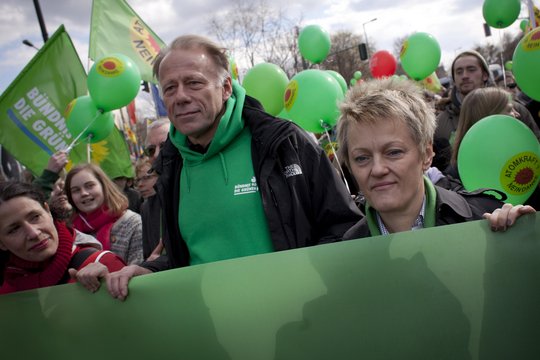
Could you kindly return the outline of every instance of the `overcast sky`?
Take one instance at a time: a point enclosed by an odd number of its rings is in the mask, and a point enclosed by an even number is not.
[[[378,49],[393,51],[393,43],[395,39],[417,31],[428,32],[438,40],[443,53],[442,62],[447,68],[457,52],[488,42],[499,44],[501,30],[493,29],[491,38],[484,37],[482,9],[483,0],[286,0],[268,0],[270,6],[281,7],[290,18],[303,18],[302,26],[316,23],[331,33],[342,30],[364,36],[362,24],[374,18],[378,20],[365,25],[369,40],[375,42]],[[6,88],[34,55],[36,50],[22,44],[23,39],[31,40],[37,47],[41,47],[43,42],[34,6],[32,0],[2,0],[0,4],[0,93]],[[129,4],[166,44],[179,34],[194,33],[209,35],[208,26],[209,15],[225,10],[232,5],[230,0],[128,0]],[[39,0],[49,36],[63,23],[76,47],[83,64],[87,68],[88,42],[92,0]],[[519,20],[503,31],[519,32]],[[526,8],[523,4],[520,17],[527,17]]]

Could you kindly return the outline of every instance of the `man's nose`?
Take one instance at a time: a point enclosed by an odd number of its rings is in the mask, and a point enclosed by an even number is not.
[[[175,101],[178,102],[185,102],[189,100],[189,96],[188,98],[187,93],[185,90],[185,88],[183,85],[179,85],[176,90],[175,97]]]

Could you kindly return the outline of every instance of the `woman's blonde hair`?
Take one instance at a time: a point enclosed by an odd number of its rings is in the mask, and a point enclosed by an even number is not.
[[[129,206],[128,199],[116,185],[105,173],[100,167],[90,163],[75,165],[68,173],[65,182],[65,190],[68,200],[73,207],[74,213],[78,213],[79,211],[73,201],[71,190],[71,184],[73,177],[83,171],[87,171],[94,175],[101,185],[103,190],[104,204],[109,210],[110,214],[114,216],[121,216]]]
[[[398,78],[385,78],[365,81],[349,90],[345,99],[340,106],[341,115],[338,121],[337,129],[339,146],[338,153],[341,162],[349,167],[348,152],[348,137],[350,126],[354,124],[374,124],[380,121],[387,121],[391,119],[402,121],[408,128],[412,137],[417,144],[421,154],[425,157],[427,148],[432,144],[436,123],[434,108],[424,100],[422,91],[418,85],[411,81]]]

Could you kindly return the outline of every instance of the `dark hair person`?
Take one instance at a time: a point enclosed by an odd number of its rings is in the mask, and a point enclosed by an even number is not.
[[[71,282],[76,278],[87,288],[92,291],[96,291],[100,284],[99,278],[104,277],[110,272],[120,270],[125,264],[121,259],[110,252],[106,252],[82,245],[74,245],[74,232],[62,222],[53,220],[43,193],[30,184],[14,181],[0,182],[0,248],[1,252],[0,269],[1,278],[0,294],[33,289]]]

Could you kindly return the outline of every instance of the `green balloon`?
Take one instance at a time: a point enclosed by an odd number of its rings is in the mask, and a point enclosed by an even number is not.
[[[520,29],[524,32],[526,32],[528,25],[529,27],[529,21],[525,19],[520,22]]]
[[[338,83],[342,90],[344,95],[347,91],[347,84],[345,80],[342,75],[335,71],[331,70],[326,70],[326,72],[330,74]]]
[[[515,79],[521,90],[524,93],[534,100],[540,101],[540,27],[537,27],[525,35],[519,42],[514,51],[512,62],[512,69]]]
[[[505,115],[491,115],[481,120],[472,126],[462,140],[458,154],[458,170],[465,188],[470,191],[482,188],[490,188],[500,190],[508,196],[507,202],[513,204],[522,204],[527,200],[538,185],[540,178],[540,145],[534,134],[526,125],[512,117]]]
[[[331,48],[331,41],[329,33],[318,25],[309,25],[302,29],[299,35],[298,40],[299,51],[304,58],[313,63],[318,64],[325,60]]]
[[[122,54],[114,54],[98,59],[94,64],[90,70],[88,75],[87,82],[89,93],[97,107],[105,112],[123,107],[127,105],[135,98],[139,91],[141,83],[141,77],[140,72],[136,64],[128,57]]]
[[[253,97],[260,101],[267,113],[275,116],[283,109],[284,105],[283,97],[287,86],[290,81],[284,71],[277,65],[269,63],[261,63],[256,65],[248,71],[244,77],[242,84],[248,95]]]
[[[511,71],[513,67],[513,65],[512,61],[507,61],[504,65],[505,69],[509,71]]]
[[[315,133],[321,133],[326,129],[321,124],[321,120],[326,126],[331,127],[336,124],[339,115],[338,104],[343,100],[344,96],[341,88],[337,81],[329,74],[325,71],[313,69],[302,71],[294,76],[289,83],[286,90],[284,99],[285,103],[285,109],[290,119],[306,130]]]
[[[358,80],[354,78],[353,78],[351,79],[350,80],[350,84],[351,86],[355,86]]]
[[[485,20],[488,25],[494,28],[505,28],[509,26],[518,18],[521,8],[520,0],[485,0],[483,6],[483,15]]]
[[[400,56],[401,63],[404,70],[411,79],[418,81],[422,80],[427,77],[436,70],[439,65],[441,57],[441,50],[438,42],[432,35],[422,32],[418,32],[408,37],[404,42],[401,49]]]
[[[68,105],[65,111],[66,126],[74,138],[83,133],[81,137],[82,140],[87,139],[91,134],[90,141],[92,143],[98,142],[109,136],[114,126],[114,121],[113,114],[110,112],[101,113],[96,106],[90,96],[85,95],[72,100]]]
[[[359,80],[362,76],[362,72],[360,71],[356,71],[355,70],[354,75],[353,77],[357,80]]]

